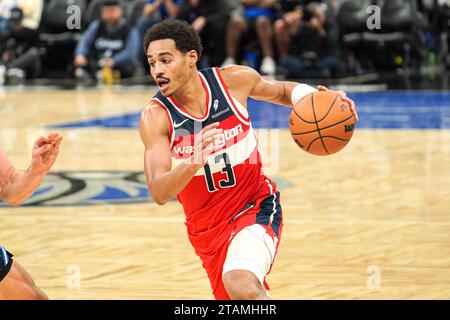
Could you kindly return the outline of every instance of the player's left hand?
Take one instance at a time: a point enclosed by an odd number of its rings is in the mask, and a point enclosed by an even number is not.
[[[36,140],[33,146],[32,155],[32,159],[31,164],[30,171],[38,175],[45,174],[48,172],[55,162],[59,152],[59,148],[62,141],[64,138],[57,133],[51,133],[46,137],[42,136]]]
[[[355,103],[352,99],[348,98],[347,94],[342,90],[337,90],[339,91],[335,91],[341,96],[342,100],[343,100],[349,103],[351,111],[352,111],[355,117],[356,121],[359,121],[359,117],[356,111],[356,107]],[[320,91],[330,91],[327,87],[320,85],[316,88]]]

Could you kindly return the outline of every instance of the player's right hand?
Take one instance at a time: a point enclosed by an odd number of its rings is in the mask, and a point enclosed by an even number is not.
[[[64,138],[57,133],[50,133],[47,137],[43,136],[37,139],[33,146],[32,155],[32,159],[30,169],[33,174],[39,175],[46,174],[54,164],[58,155],[60,145],[63,139]]]
[[[216,122],[205,127],[195,136],[194,143],[194,153],[192,159],[192,164],[199,168],[203,167],[206,163],[207,157],[215,150],[214,141],[223,133],[223,129],[219,129],[219,122]]]

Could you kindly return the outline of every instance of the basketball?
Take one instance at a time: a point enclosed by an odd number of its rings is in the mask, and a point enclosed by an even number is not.
[[[323,156],[333,154],[344,148],[350,140],[353,134],[356,119],[351,110],[349,103],[343,100],[337,92],[333,91],[318,91],[305,96],[294,106],[290,116],[289,128],[292,136],[297,145],[303,150],[311,154]]]

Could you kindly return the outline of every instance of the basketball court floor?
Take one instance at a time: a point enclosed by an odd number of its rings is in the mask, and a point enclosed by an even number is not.
[[[249,101],[249,111],[259,138],[267,172],[276,181],[281,193],[284,218],[284,229],[277,259],[268,279],[273,299],[450,299],[450,93],[390,91],[350,94],[358,106],[360,120],[350,144],[338,154],[325,157],[312,156],[299,149],[291,138],[288,129],[289,109],[253,101]],[[58,130],[65,138],[56,165],[41,187],[25,206],[17,208],[0,205],[0,241],[33,276],[40,287],[53,299],[213,299],[207,277],[187,238],[181,206],[175,201],[160,208],[149,199],[143,175],[143,150],[138,131],[139,113],[154,93],[154,87],[123,88],[101,87],[102,88],[67,90],[30,88],[0,90],[0,146],[18,168],[25,169],[29,162],[32,145],[37,136]]]

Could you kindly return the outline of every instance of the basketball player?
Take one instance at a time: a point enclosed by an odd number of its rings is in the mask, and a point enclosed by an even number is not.
[[[233,65],[222,69],[214,68],[197,71],[196,64],[202,52],[200,38],[185,22],[170,20],[154,25],[147,34],[144,43],[152,76],[160,89],[142,113],[140,123],[140,134],[145,147],[145,173],[150,193],[157,204],[162,205],[177,196],[184,208],[188,236],[208,275],[216,299],[268,299],[265,277],[270,271],[279,244],[282,228],[282,216],[279,193],[274,183],[264,175],[256,140],[246,108],[248,97],[280,104],[292,108],[304,95],[317,90],[304,84],[277,81],[264,78],[249,67]],[[342,98],[349,102],[356,117],[355,104],[341,91]],[[327,90],[324,86],[318,90]]]
[[[45,176],[56,160],[61,142],[63,138],[56,133],[52,133],[46,137],[40,137],[34,144],[32,151],[31,165],[26,171],[22,172],[15,169],[4,153],[0,149],[0,199],[5,202],[15,206],[19,205],[24,201],[38,188]],[[41,290],[37,288],[33,280],[23,267],[13,260],[10,253],[0,246],[0,300],[8,299],[15,300],[38,300],[47,299],[47,297]]]

